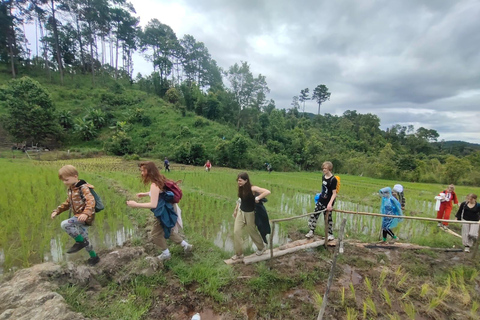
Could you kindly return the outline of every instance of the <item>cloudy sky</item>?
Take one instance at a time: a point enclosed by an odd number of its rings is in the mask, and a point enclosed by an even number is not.
[[[310,92],[319,84],[325,84],[331,92],[331,100],[323,104],[321,112],[340,115],[347,110],[356,110],[361,113],[374,113],[380,117],[382,130],[394,124],[421,126],[439,131],[440,139],[465,141],[480,143],[480,1],[422,0],[384,1],[366,0],[331,1],[243,0],[232,1],[216,0],[131,0],[144,27],[153,17],[170,26],[180,38],[189,33],[206,45],[214,59],[225,69],[237,62],[248,61],[254,75],[265,75],[271,92],[269,97],[275,100],[278,108],[289,108],[293,95],[298,95],[303,88],[309,88]],[[135,72],[150,73],[153,69],[146,61],[135,59]],[[312,100],[306,104],[306,111],[317,113],[317,105]]]

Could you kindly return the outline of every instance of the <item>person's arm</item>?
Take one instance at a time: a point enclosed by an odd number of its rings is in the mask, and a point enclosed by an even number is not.
[[[259,201],[267,196],[272,193],[267,189],[258,187],[259,186],[252,186],[251,189],[253,193],[255,193],[259,194],[259,195],[255,197],[255,202],[258,203],[259,203]]]
[[[463,203],[461,203],[457,212],[455,216],[458,219],[456,220],[461,220],[461,213],[464,207],[465,203],[464,201]]]
[[[86,221],[88,217],[91,217],[94,213],[95,203],[95,199],[88,186],[84,184],[80,188],[82,189],[78,192],[82,192],[84,201],[85,203],[85,207],[81,215],[78,217],[78,221],[82,222]]]
[[[237,201],[236,204],[233,214],[233,217],[236,218],[238,211],[240,203],[241,202]]]
[[[131,200],[127,201],[127,205],[130,207],[135,208],[147,208],[152,209],[157,207],[159,196],[160,190],[156,184],[152,183],[150,189],[150,202],[143,203],[139,203]]]
[[[327,206],[327,211],[332,211],[333,209],[333,203],[337,195],[337,192],[335,187],[332,192],[332,196]]]
[[[68,196],[67,199],[54,210],[53,210],[51,214],[51,218],[53,219],[58,215],[63,212],[69,209],[70,207],[70,201]]]
[[[455,192],[452,192],[452,195],[454,204],[458,205],[458,199]]]
[[[146,196],[150,196],[150,193],[149,192],[145,192],[143,193],[138,193],[135,195],[139,198],[146,197]]]

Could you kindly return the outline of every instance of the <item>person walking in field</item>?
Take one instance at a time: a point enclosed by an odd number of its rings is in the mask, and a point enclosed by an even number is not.
[[[166,239],[170,238],[173,242],[182,246],[185,253],[192,252],[193,246],[185,241],[178,233],[177,228],[175,228],[178,219],[178,215],[176,211],[177,206],[172,204],[173,198],[173,193],[168,190],[166,186],[168,179],[161,173],[153,162],[141,162],[139,166],[143,183],[146,185],[150,184],[150,191],[136,194],[138,198],[146,197],[150,197],[150,202],[140,203],[130,200],[125,203],[130,207],[135,208],[149,208],[156,216],[151,234],[154,244],[160,248],[163,252],[157,258],[162,261],[171,259],[171,254],[167,245]]]
[[[323,177],[322,175],[322,191],[316,204],[314,211],[319,213],[314,213],[310,215],[308,222],[308,226],[311,230],[304,236],[307,238],[313,238],[315,229],[317,224],[317,221],[321,211],[328,216],[328,236],[327,241],[331,241],[335,239],[333,233],[333,225],[332,214],[333,208],[337,194],[337,184],[338,182],[335,176],[332,174],[333,166],[332,162],[327,161],[322,164]]]
[[[256,254],[260,256],[265,252],[266,248],[261,235],[256,227],[255,220],[255,204],[259,202],[271,193],[269,190],[251,184],[249,176],[246,172],[238,173],[237,179],[239,200],[236,205],[233,215],[235,219],[234,228],[234,245],[235,255],[230,259],[235,260],[241,260],[244,258],[243,251],[243,240],[242,229],[245,228],[253,241],[257,248]]]
[[[436,198],[439,198],[440,202],[440,206],[437,212],[437,219],[449,220],[453,205],[452,203],[458,204],[458,200],[455,191],[455,187],[452,183],[448,188],[440,193]],[[437,226],[446,229],[448,225],[448,222],[439,222]]]
[[[166,171],[170,172],[170,164],[168,158],[167,160],[167,156],[166,158],[165,156],[164,163],[165,172],[168,172]]]
[[[53,210],[51,214],[51,220],[63,212],[71,208],[73,212],[73,217],[66,219],[61,222],[61,228],[71,237],[77,242],[66,252],[70,254],[77,252],[84,248],[89,253],[90,257],[87,261],[89,265],[96,265],[100,260],[89,241],[88,232],[88,227],[92,225],[95,217],[95,199],[90,190],[93,186],[78,178],[78,171],[73,165],[66,165],[60,169],[58,175],[68,189],[67,190],[68,195],[66,201]]]
[[[386,243],[388,234],[390,235],[395,242],[398,239],[391,229],[395,228],[401,220],[399,217],[402,216],[402,212],[401,205],[396,198],[392,197],[392,192],[390,187],[386,187],[379,190],[380,195],[382,196],[381,209],[381,214],[393,216],[391,217],[382,217],[382,236],[383,238],[382,243]]]
[[[207,160],[205,164],[204,165],[206,172],[209,172],[211,170],[212,166],[211,162],[209,161],[211,160]]]
[[[472,193],[466,196],[466,201],[461,203],[459,209],[456,214],[456,219],[462,221],[480,221],[480,205],[477,201],[477,195]],[[465,248],[465,252],[470,252],[470,248],[478,238],[479,230],[479,224],[462,224],[462,241]]]

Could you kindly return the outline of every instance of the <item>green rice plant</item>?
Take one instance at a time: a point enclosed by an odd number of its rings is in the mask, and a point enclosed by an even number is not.
[[[427,312],[429,312],[429,313],[436,309],[440,304],[443,301],[438,297],[433,297],[429,302],[427,308]]]
[[[352,282],[351,281],[349,285],[353,300],[356,301],[355,289]]]
[[[409,319],[414,320],[415,320],[417,312],[415,307],[413,303],[411,301],[407,301],[409,302],[402,303],[403,309],[409,318]]]
[[[323,303],[323,296],[316,291],[314,293],[314,297],[316,305],[319,307],[321,307]]]
[[[476,269],[472,269],[471,272],[470,279],[469,277],[470,282],[476,281],[474,280],[479,276],[480,272],[480,271]]]
[[[369,296],[368,298],[366,298],[365,302],[370,310],[374,315],[375,316],[379,315],[378,314],[375,303],[374,302]]]
[[[367,317],[368,306],[367,306],[366,302],[363,302],[363,319],[366,319]]]
[[[382,270],[381,274],[380,275],[378,287],[380,289],[382,287],[388,273],[388,269],[384,267]]]
[[[341,302],[342,306],[345,306],[345,287],[342,286],[341,293]]]
[[[368,277],[365,277],[365,278],[364,282],[366,287],[367,287],[368,292],[371,294],[373,293],[373,290],[371,282]]]
[[[405,271],[403,270],[401,265],[399,266],[398,266],[394,273],[397,277],[402,275],[402,273],[403,275]]]
[[[425,297],[428,293],[430,289],[429,285],[426,283],[424,283],[421,288],[420,297]]]
[[[394,313],[393,315],[389,314],[387,314],[388,318],[391,320],[401,320],[400,315],[399,317],[398,313]]]
[[[350,320],[354,320],[358,319],[358,311],[353,308],[347,308],[347,318],[345,319]]]
[[[392,305],[392,304],[389,292],[388,292],[387,288],[384,288],[382,292],[383,297],[385,301],[391,309]]]
[[[405,273],[398,282],[397,285],[397,287],[401,287],[404,283],[405,284],[406,281],[409,276],[409,274],[407,273]]]
[[[472,319],[476,319],[480,318],[478,316],[479,306],[480,306],[479,302],[475,301],[473,301],[472,306],[470,310],[470,316]]]
[[[401,297],[400,299],[403,300],[407,298],[410,294],[413,289],[413,287],[410,287]]]

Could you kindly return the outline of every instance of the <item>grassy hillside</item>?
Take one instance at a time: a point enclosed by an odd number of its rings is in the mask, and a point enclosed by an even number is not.
[[[19,76],[27,75],[41,84],[50,94],[59,115],[68,115],[72,122],[71,128],[66,128],[60,146],[62,148],[74,150],[104,150],[108,153],[120,155],[127,153],[161,158],[166,157],[189,164],[202,164],[208,159],[212,160],[215,166],[222,163],[222,155],[238,147],[228,145],[236,135],[236,141],[240,141],[239,148],[248,149],[257,160],[242,164],[246,167],[262,168],[264,162],[271,162],[269,152],[256,144],[245,134],[232,127],[215,122],[196,115],[192,112],[185,112],[181,106],[171,104],[156,96],[150,95],[137,89],[136,85],[121,79],[116,81],[108,76],[99,76],[93,86],[91,75],[76,75],[65,79],[65,84],[61,85],[56,77],[50,78],[36,69],[22,71]],[[98,112],[105,122],[95,129],[95,135],[88,137],[83,136],[85,132],[80,125],[85,126],[86,120],[93,118],[92,113]],[[0,85],[5,85],[12,79],[3,65],[0,70]],[[10,137],[10,141],[3,141],[5,145],[15,142]],[[0,114],[5,113],[5,108],[0,105]]]

